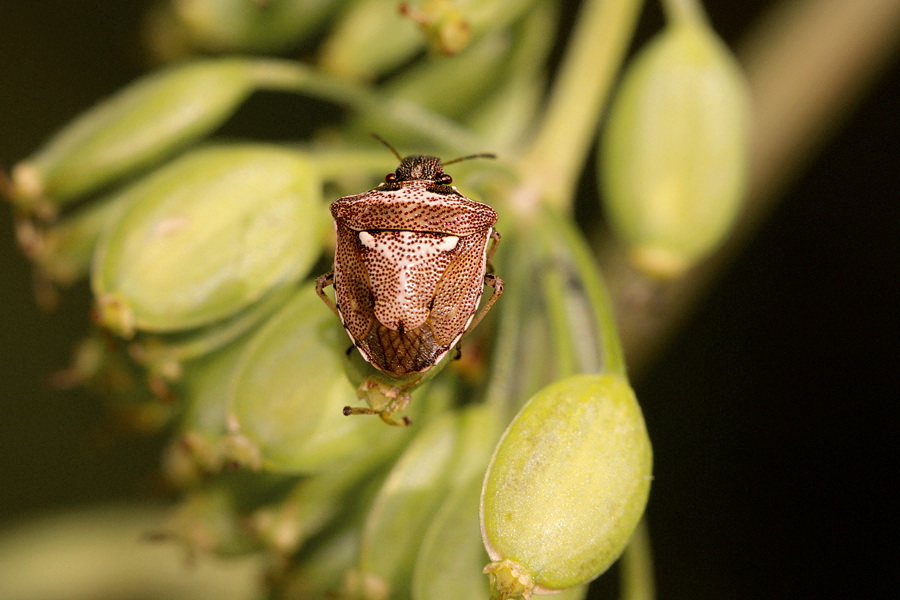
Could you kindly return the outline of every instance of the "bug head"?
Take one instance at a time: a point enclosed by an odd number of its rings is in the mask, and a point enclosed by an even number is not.
[[[423,155],[412,155],[403,158],[400,164],[394,173],[389,174],[386,178],[387,183],[395,183],[418,180],[431,181],[446,185],[452,184],[452,178],[443,172],[443,165],[441,161],[438,157]]]
[[[403,158],[394,147],[380,136],[373,132],[372,136],[386,146],[400,160],[400,164],[394,173],[389,173],[385,178],[385,183],[394,184],[407,181],[431,181],[443,185],[451,185],[452,177],[443,171],[443,166],[474,158],[495,158],[495,154],[483,153],[465,156],[443,163],[439,157],[424,155],[411,155]]]

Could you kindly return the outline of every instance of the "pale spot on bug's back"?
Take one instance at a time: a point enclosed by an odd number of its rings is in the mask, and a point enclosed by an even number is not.
[[[365,231],[360,231],[358,235],[360,243],[364,246],[370,249],[376,249],[376,243],[374,237],[369,233]]]
[[[435,288],[459,242],[458,236],[408,231],[362,231],[357,234],[361,244],[367,250],[365,262],[375,300],[375,316],[379,322],[392,329],[404,328],[410,330],[419,327],[429,315]]]
[[[459,241],[459,237],[457,236],[447,235],[442,238],[435,246],[438,250],[446,252],[453,250],[457,245]]]

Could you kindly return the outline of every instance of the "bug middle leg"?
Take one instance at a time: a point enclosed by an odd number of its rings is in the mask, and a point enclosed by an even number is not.
[[[323,288],[334,285],[334,271],[330,271],[317,278],[316,283],[316,292],[327,306],[338,316],[340,317],[339,311],[336,305],[326,293]]]
[[[476,315],[468,328],[469,330],[473,329],[490,310],[503,291],[504,282],[501,278],[491,274],[486,274],[484,277],[484,284],[493,288],[493,293],[486,303]]]

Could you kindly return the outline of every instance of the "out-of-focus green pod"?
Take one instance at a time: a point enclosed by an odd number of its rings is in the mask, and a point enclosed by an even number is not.
[[[359,534],[358,527],[341,524],[324,539],[311,550],[302,554],[297,568],[278,583],[277,589],[280,593],[274,597],[285,598],[294,598],[306,600],[329,600],[333,598],[345,598],[350,597],[339,593],[347,571],[354,565],[359,547]]]
[[[583,372],[625,374],[625,365],[612,308],[612,303],[595,260],[585,240],[574,224],[551,207],[544,207],[539,226],[532,229],[530,238],[536,245],[539,258],[537,262],[538,284],[552,334],[554,363],[557,369],[557,378]]]
[[[228,118],[254,87],[248,62],[240,59],[217,59],[193,62],[144,77],[86,112],[61,131],[32,156],[16,165],[12,172],[13,185],[11,193],[13,202],[26,211],[53,212],[53,207],[62,205],[165,157],[186,144],[207,134]]]
[[[461,598],[472,600],[489,600],[489,589],[482,570],[488,559],[481,537],[477,518],[482,477],[471,477],[467,483],[451,490],[426,530],[415,564],[412,582],[412,600],[455,600]]]
[[[320,252],[321,192],[319,179],[302,154],[274,146],[237,145],[210,147],[193,151],[133,185],[126,193],[130,207],[117,226],[108,228],[100,241],[94,258],[92,281],[100,323],[124,337],[131,337],[135,331],[176,332],[207,325],[228,317],[258,300],[274,287],[301,278]]]
[[[409,67],[390,80],[382,87],[382,91],[391,97],[407,100],[453,118],[467,114],[492,88],[502,75],[507,64],[512,41],[509,32],[497,31],[486,36],[449,61],[446,57],[432,56]],[[376,115],[363,115],[357,129],[368,132],[379,128]],[[403,144],[405,139],[395,139],[396,131],[391,139],[392,144]],[[467,73],[465,78],[458,78],[460,72]]]
[[[336,76],[348,79],[372,79],[384,73],[410,57],[423,48],[424,40],[414,24],[403,17],[394,3],[386,3],[381,0],[357,0],[348,6],[333,30],[322,44],[319,61],[324,70]]]
[[[533,133],[535,116],[546,91],[544,71],[548,53],[553,49],[552,38],[556,30],[558,7],[555,3],[537,3],[515,27],[513,47],[501,73],[491,82],[491,95],[472,109],[461,115],[466,123],[476,132],[496,144],[495,150],[510,149],[501,155],[518,153],[522,140],[526,133]]]
[[[165,455],[164,470],[169,480],[182,486],[199,482],[209,474],[218,472],[227,464],[249,466],[247,457],[241,456],[238,448],[233,448],[228,435],[228,403],[234,384],[233,374],[244,350],[243,343],[234,343],[208,355],[187,364],[187,373],[179,387],[182,410],[178,433]]]
[[[492,355],[490,380],[485,395],[487,402],[502,412],[507,420],[511,418],[525,400],[556,378],[553,350],[546,312],[540,294],[535,294],[534,290],[540,289],[540,268],[548,262],[535,255],[538,248],[527,231],[520,232],[514,231],[504,232],[502,249],[495,258],[496,271],[503,274],[505,285]]]
[[[455,413],[446,413],[425,425],[398,460],[375,499],[363,529],[359,566],[361,586],[359,597],[365,600],[401,600],[410,596],[409,581],[423,531],[447,490],[460,438],[460,416]]]
[[[183,332],[165,335],[153,334],[145,334],[139,335],[129,343],[129,351],[133,359],[149,371],[150,375],[169,382],[177,381],[183,373],[185,362],[204,357],[215,352],[256,327],[287,302],[298,291],[295,285],[276,287],[259,300],[232,316],[207,326]]]
[[[634,265],[652,276],[670,278],[679,275],[717,248],[726,236],[740,209],[747,178],[749,99],[747,86],[736,60],[708,26],[697,18],[678,18],[644,48],[628,68],[613,103],[603,137],[599,164],[605,205],[613,228],[627,242]]]
[[[41,232],[38,246],[28,253],[36,265],[38,273],[54,284],[67,287],[87,275],[97,242],[104,228],[117,221],[129,206],[128,197],[118,194],[92,203],[63,218],[47,227]]]
[[[175,30],[155,31],[151,38],[159,54],[165,56],[172,53],[164,47],[159,47],[161,43],[171,44],[173,37],[178,39],[181,46],[204,52],[278,52],[299,46],[310,33],[314,33],[344,0],[268,0],[264,3],[244,0],[177,0],[165,6],[165,18],[158,14],[151,25],[158,27],[165,26]]]
[[[430,43],[433,49],[449,55],[463,50],[470,39],[478,39],[489,31],[499,30],[517,19],[533,4],[534,0],[486,0],[463,5],[445,0],[428,0],[420,3],[404,2],[399,12],[396,5],[386,4],[380,0],[358,0],[347,9],[335,29],[322,46],[320,62],[325,70],[338,76],[350,79],[375,79],[408,60]],[[460,81],[464,73],[460,71],[453,79]]]
[[[347,460],[356,460],[358,456],[389,452],[408,437],[409,433],[402,429],[387,428],[375,419],[343,416],[343,407],[356,396],[345,376],[339,359],[346,347],[346,336],[335,317],[315,294],[312,283],[247,340],[245,352],[236,368],[231,410],[237,434],[258,448],[263,467],[273,470],[296,472],[314,472]]]
[[[243,527],[239,509],[232,491],[226,485],[214,484],[193,491],[184,499],[168,522],[164,536],[179,541],[191,552],[198,551],[226,556],[234,556],[248,553],[258,548],[258,544],[247,528]]]
[[[395,453],[374,452],[370,454],[360,455],[342,463],[339,468],[323,470],[300,480],[286,497],[272,505],[261,508],[252,515],[251,522],[261,540],[270,548],[285,556],[292,556],[311,538],[321,533],[328,536],[327,529],[331,526],[337,526],[337,520],[342,523],[364,503],[368,505],[386,475],[388,469],[385,465]],[[361,522],[356,524],[358,530],[363,518],[355,514],[351,518]],[[347,563],[348,569],[353,563]]]
[[[481,520],[484,543],[493,562],[486,569],[496,593],[506,593],[508,598],[527,597],[532,593],[566,589],[587,583],[607,569],[623,551],[643,513],[650,488],[652,451],[639,406],[627,382],[618,375],[575,375],[544,388],[525,405],[504,433],[488,468],[481,497]]]

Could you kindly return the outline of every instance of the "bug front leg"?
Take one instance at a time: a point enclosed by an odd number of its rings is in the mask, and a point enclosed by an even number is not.
[[[323,288],[334,285],[334,271],[330,271],[317,278],[316,283],[316,289],[317,293],[323,301],[336,315],[340,317],[339,311],[336,305],[326,293]]]
[[[472,330],[489,311],[502,293],[504,284],[502,279],[492,274],[486,274],[484,277],[484,284],[493,288],[493,293],[486,303],[477,314],[467,329]]]

